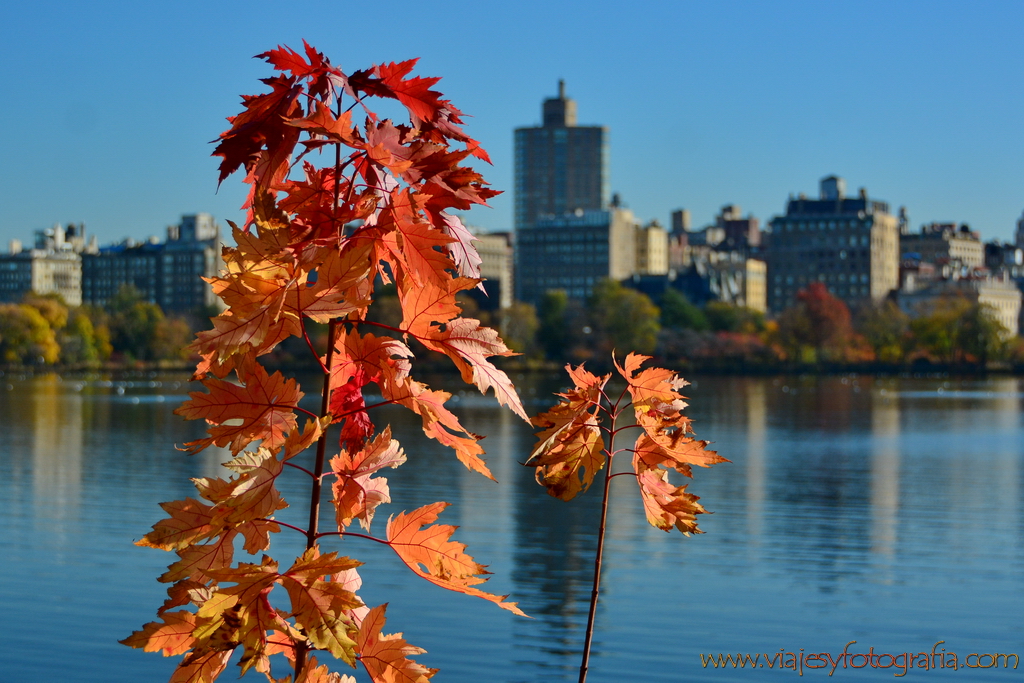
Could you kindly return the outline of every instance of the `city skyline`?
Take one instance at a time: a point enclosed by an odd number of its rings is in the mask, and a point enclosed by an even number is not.
[[[104,243],[160,233],[184,214],[209,211],[221,222],[240,218],[241,181],[230,177],[216,194],[216,165],[210,144],[238,108],[238,96],[259,91],[256,79],[271,73],[264,63],[249,57],[281,43],[296,46],[305,38],[346,70],[419,56],[418,75],[444,77],[438,88],[469,114],[468,131],[490,151],[496,165],[480,169],[501,194],[488,210],[472,210],[466,221],[491,231],[513,227],[513,129],[540,124],[540,101],[556,96],[559,78],[577,104],[579,124],[609,127],[611,187],[642,221],[668,222],[672,209],[689,208],[695,229],[710,222],[723,204],[737,204],[766,223],[783,212],[789,195],[814,195],[819,179],[833,173],[896,207],[907,205],[913,228],[936,221],[967,222],[986,239],[1010,240],[1024,206],[1024,146],[1019,123],[1024,97],[1014,78],[1024,64],[1016,35],[1024,17],[1024,6],[996,2],[964,9],[954,3],[865,3],[838,8],[789,2],[763,6],[748,2],[693,8],[653,2],[643,13],[583,11],[583,5],[524,3],[512,8],[475,8],[458,17],[414,14],[408,22],[366,17],[367,40],[352,42],[346,14],[334,22],[310,22],[309,15],[257,1],[238,8],[192,3],[147,8],[102,1],[88,7],[67,3],[15,7],[5,25],[0,50],[20,106],[4,108],[0,148],[8,162],[0,173],[4,211],[0,227],[2,245],[57,223],[81,222]],[[396,18],[420,6],[396,3]],[[615,38],[622,47],[613,51],[599,35]]]

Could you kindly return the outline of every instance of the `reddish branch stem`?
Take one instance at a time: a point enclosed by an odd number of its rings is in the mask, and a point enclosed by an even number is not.
[[[593,585],[589,609],[582,660],[580,668],[579,683],[585,683],[589,666],[589,662],[598,600],[599,596],[603,554],[609,498],[615,434],[619,431],[615,429],[615,420],[618,416],[617,405],[611,410],[612,420],[612,428],[609,439],[609,444],[606,450],[606,468],[603,490],[603,497],[598,532],[597,547],[595,557]]]
[[[310,516],[307,539],[307,549],[314,547],[318,528],[321,491],[321,481],[324,467],[326,452],[327,430],[325,429],[318,440],[317,445],[316,458],[313,470],[313,485],[311,493]],[[331,384],[331,373],[327,372],[324,377],[320,414],[320,418],[328,414],[330,406]],[[332,364],[337,326],[337,320],[329,322],[326,357],[328,368]]]
[[[356,532],[340,531],[334,531],[330,532],[321,532],[316,535],[317,538],[334,535],[341,536],[351,536],[373,541],[386,545],[391,546],[391,542],[386,540],[374,537],[369,535]],[[274,523],[302,533],[304,536],[308,534],[307,530],[297,526],[275,519],[265,518],[261,518],[257,521],[262,521]]]

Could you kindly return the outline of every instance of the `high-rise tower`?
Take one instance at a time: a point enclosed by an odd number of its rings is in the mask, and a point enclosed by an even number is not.
[[[576,126],[576,102],[566,97],[564,81],[559,81],[559,97],[545,100],[543,104],[543,125],[515,129],[515,226],[517,230],[533,227],[538,219],[553,216],[558,217],[578,209],[586,211],[604,209],[609,205],[610,191],[608,172],[608,129],[601,126]]]

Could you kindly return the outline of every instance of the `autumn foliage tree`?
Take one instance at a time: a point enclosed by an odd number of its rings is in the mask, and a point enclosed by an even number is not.
[[[798,304],[784,311],[779,320],[779,333],[780,341],[793,360],[802,361],[807,360],[808,350],[816,362],[843,360],[854,334],[849,309],[843,301],[831,294],[823,283],[813,282],[797,293]]]
[[[358,596],[360,561],[323,546],[351,537],[387,544],[413,572],[437,586],[479,597],[521,615],[515,604],[480,589],[486,572],[452,536],[455,527],[435,523],[447,504],[439,502],[390,517],[381,536],[370,535],[378,507],[392,500],[382,470],[402,465],[407,455],[388,427],[375,425],[374,407],[399,404],[419,416],[425,435],[449,447],[469,469],[491,478],[478,440],[444,404],[450,396],[413,379],[413,344],[448,356],[465,379],[527,420],[511,382],[488,358],[511,354],[496,332],[460,315],[456,294],[480,285],[479,258],[455,210],[465,210],[497,194],[467,162],[489,157],[462,129],[462,113],[433,88],[439,79],[411,76],[415,59],[346,74],[307,44],[301,53],[283,46],[260,55],[278,72],[264,81],[267,91],[242,98],[243,108],[217,142],[221,181],[241,169],[249,187],[244,225],[231,227],[235,245],[224,249],[225,271],[208,282],[227,307],[190,347],[200,358],[194,376],[204,387],[175,412],[210,424],[207,436],[184,445],[192,454],[214,445],[230,449],[227,478],[195,479],[197,496],[162,504],[166,514],[138,544],[176,553],[177,558],[159,580],[169,585],[157,619],[124,640],[126,645],[181,658],[171,683],[209,683],[218,677],[237,650],[242,674],[254,669],[274,682],[335,683],[352,679],[329,673],[311,654],[321,650],[353,666],[360,662],[374,682],[423,683],[435,673],[410,658],[422,651],[396,635],[384,635],[385,606],[368,607]],[[303,338],[322,373],[317,412],[299,406],[304,394],[295,380],[266,370],[259,359],[290,337]],[[309,522],[304,526],[282,522],[274,515],[288,506],[276,482],[287,473],[309,480]],[[283,530],[303,535],[305,551],[291,562],[280,562],[267,554],[273,536]],[[370,313],[378,290],[390,284],[397,294],[401,320],[388,324]],[[394,100],[409,114],[407,123],[380,118],[369,106],[376,99]],[[306,329],[311,322],[327,325],[326,347],[317,348]],[[328,526],[319,508],[325,488],[334,509]],[[287,658],[290,674],[271,673],[274,655]],[[299,452],[316,450],[311,469],[296,463]],[[367,393],[384,398],[368,406]]]

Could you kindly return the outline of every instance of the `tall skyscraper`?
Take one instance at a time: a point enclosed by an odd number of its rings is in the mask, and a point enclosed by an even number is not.
[[[610,200],[608,130],[601,126],[577,126],[576,102],[566,97],[564,81],[559,81],[559,97],[545,100],[543,104],[543,124],[538,127],[523,127],[515,130],[515,229],[533,228],[539,218],[564,215],[578,210],[589,211],[607,209]]]

